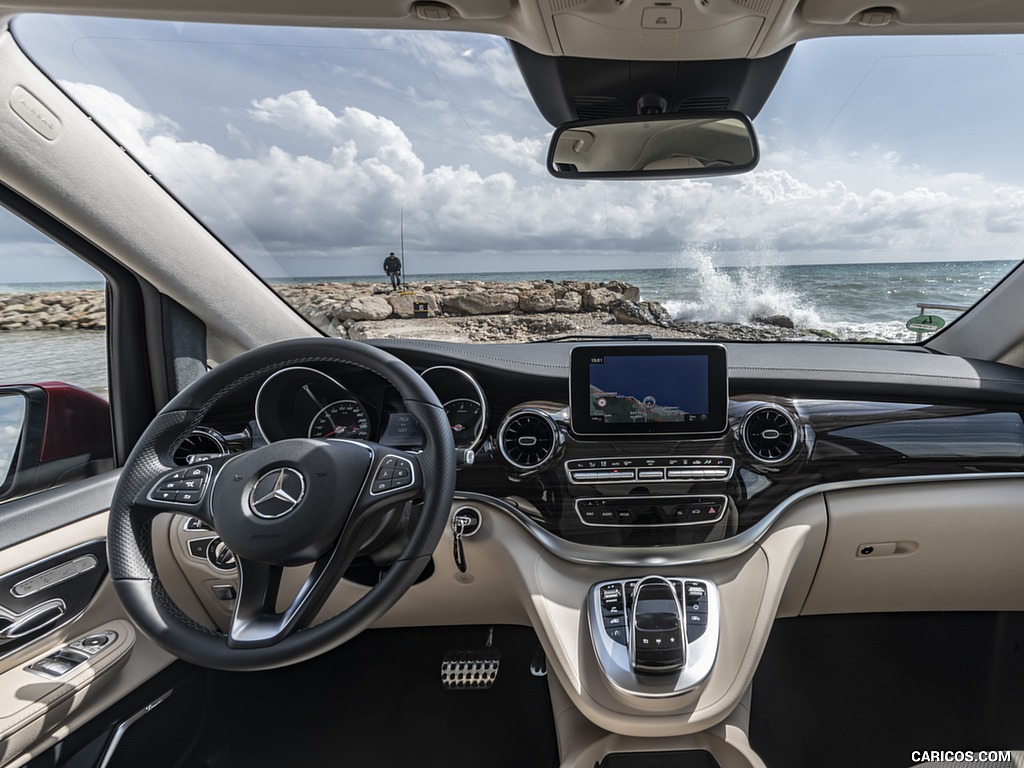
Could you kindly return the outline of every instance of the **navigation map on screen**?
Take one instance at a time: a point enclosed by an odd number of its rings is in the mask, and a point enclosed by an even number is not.
[[[591,358],[589,366],[589,415],[592,422],[609,424],[650,423],[690,423],[707,421],[709,412],[708,371],[708,358],[703,356],[617,356],[606,354]]]

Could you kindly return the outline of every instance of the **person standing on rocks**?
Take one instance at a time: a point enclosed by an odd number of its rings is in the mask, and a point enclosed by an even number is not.
[[[385,259],[383,263],[383,268],[386,275],[390,278],[392,289],[396,289],[401,286],[402,261],[392,251]]]

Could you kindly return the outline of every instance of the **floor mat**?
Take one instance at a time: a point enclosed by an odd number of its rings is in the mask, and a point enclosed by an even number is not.
[[[915,763],[914,750],[984,750],[1020,747],[1021,704],[1020,617],[990,614],[923,614],[909,615],[812,617],[777,621],[754,680],[750,742],[770,768],[905,768]]]
[[[529,665],[538,646],[533,630],[519,627],[494,627],[493,646],[501,652],[501,667],[493,687],[487,690],[445,691],[440,682],[441,661],[447,650],[484,646],[489,630],[485,627],[370,631],[330,653],[294,667],[257,673],[214,673],[211,677],[215,714],[196,765],[214,768],[304,768],[331,767],[416,768],[439,766],[450,768],[554,768],[558,763],[552,712],[546,678],[532,676]]]

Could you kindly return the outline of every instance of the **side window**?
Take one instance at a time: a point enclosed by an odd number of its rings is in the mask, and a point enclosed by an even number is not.
[[[0,502],[89,476],[113,467],[107,368],[105,280],[100,273],[7,210],[0,207]]]

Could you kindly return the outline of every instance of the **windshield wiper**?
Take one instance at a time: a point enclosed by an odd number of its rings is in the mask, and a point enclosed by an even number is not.
[[[653,336],[649,334],[629,334],[613,335],[581,334],[572,334],[560,336],[533,340],[527,343],[542,343],[572,341],[616,340],[639,341],[649,341],[653,340]]]

